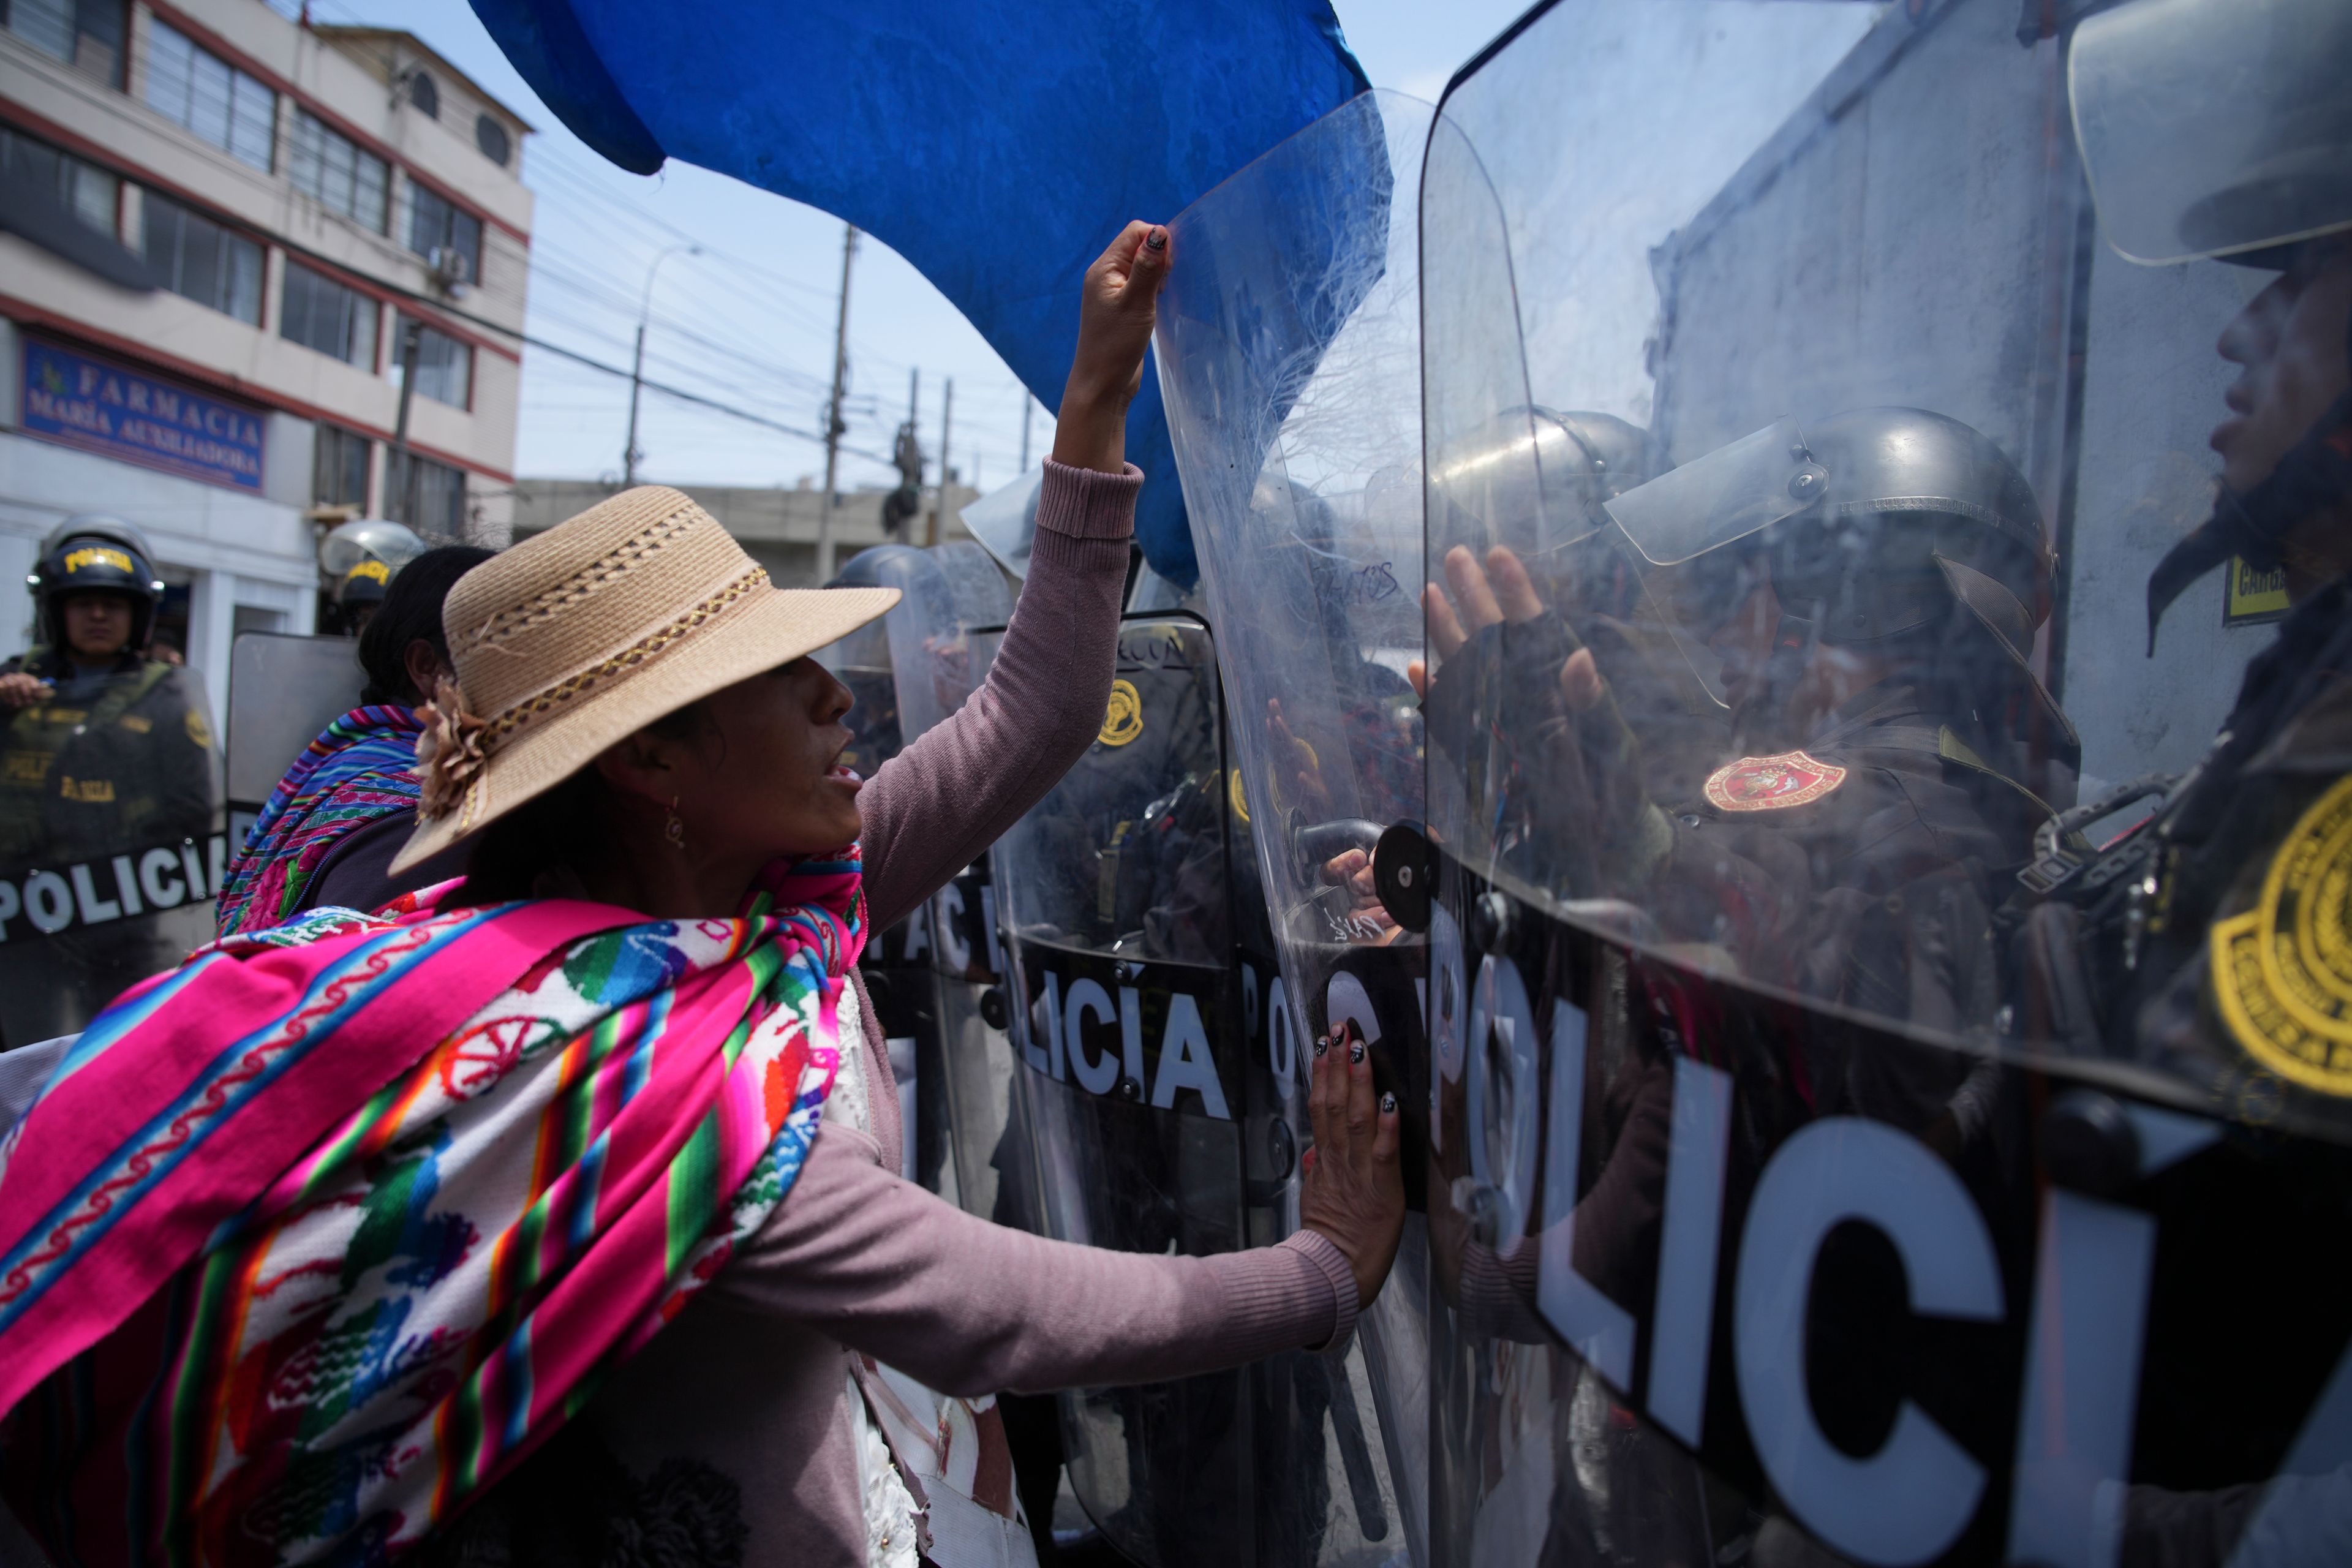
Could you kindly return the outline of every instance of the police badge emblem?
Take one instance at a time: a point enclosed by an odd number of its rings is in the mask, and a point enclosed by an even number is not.
[[[2332,1095],[2352,1096],[2352,776],[2338,781],[2299,819],[2273,858],[2257,907],[2213,925],[2209,941],[2212,983],[2219,1010],[2238,1042],[2266,1067],[2290,1081]]]
[[[1847,769],[1819,761],[1801,750],[1777,755],[1740,758],[1716,771],[1706,782],[1703,791],[1707,801],[1720,811],[1738,813],[1781,809],[1811,803],[1837,790],[1847,775]]]
[[[1129,744],[1143,733],[1144,724],[1139,693],[1133,682],[1122,678],[1114,679],[1105,718],[1097,736],[1098,743],[1118,748]]]

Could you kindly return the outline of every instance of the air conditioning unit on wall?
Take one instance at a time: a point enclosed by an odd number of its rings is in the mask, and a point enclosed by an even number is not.
[[[451,300],[463,299],[473,280],[471,261],[465,253],[452,247],[434,247],[426,258],[435,285]]]

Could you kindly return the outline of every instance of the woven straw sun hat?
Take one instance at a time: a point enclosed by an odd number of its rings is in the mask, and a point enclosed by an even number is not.
[[[395,872],[412,868],[569,777],[613,744],[699,698],[822,648],[888,609],[899,597],[897,589],[778,589],[719,522],[678,489],[644,486],[623,492],[471,569],[452,587],[442,616],[456,673],[420,710],[419,772],[424,783],[417,828],[392,864]]]

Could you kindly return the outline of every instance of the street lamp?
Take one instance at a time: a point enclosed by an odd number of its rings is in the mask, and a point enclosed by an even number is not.
[[[636,443],[645,341],[655,282],[661,264],[675,254],[700,255],[702,247],[698,244],[679,244],[664,248],[653,260],[648,268],[635,337],[627,440],[624,454],[624,486],[635,486],[637,462],[643,455]]]

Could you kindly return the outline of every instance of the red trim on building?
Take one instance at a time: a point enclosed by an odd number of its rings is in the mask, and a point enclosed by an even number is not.
[[[174,375],[195,381],[248,402],[334,426],[387,443],[393,439],[393,430],[320,407],[156,350],[151,346],[91,328],[87,324],[5,293],[0,293],[0,313],[19,324],[36,327]],[[408,445],[419,455],[507,485],[513,484],[513,474],[412,439]],[[8,374],[21,374],[20,367],[9,367]]]
[[[338,131],[447,201],[517,239],[527,250],[530,242],[529,234],[456,193],[433,175],[423,174],[388,144],[362,130],[273,69],[241,51],[201,23],[165,0],[145,0],[152,12],[222,58],[264,81]],[[320,39],[320,47],[333,47]]]

